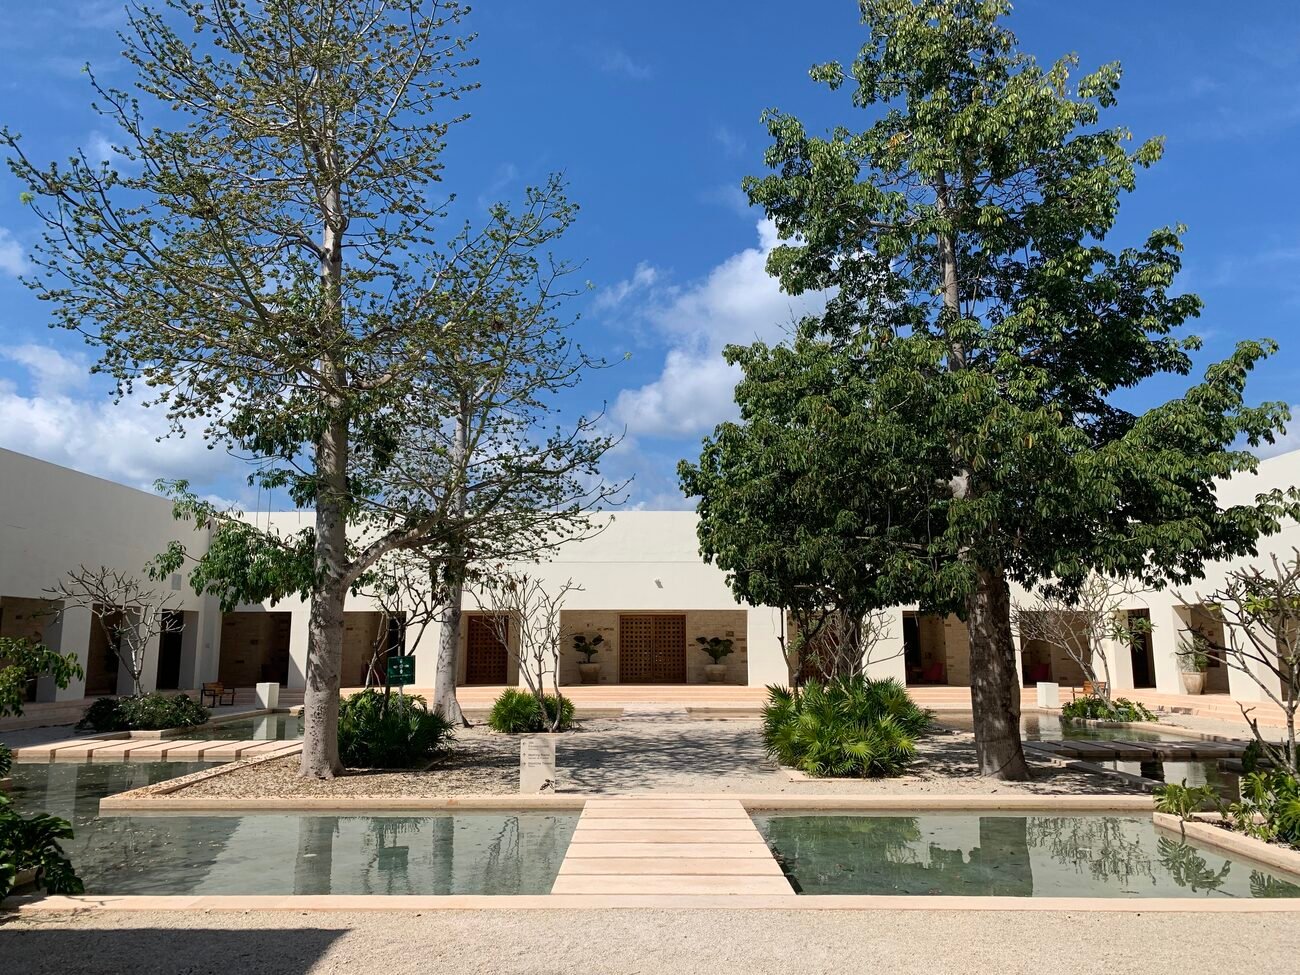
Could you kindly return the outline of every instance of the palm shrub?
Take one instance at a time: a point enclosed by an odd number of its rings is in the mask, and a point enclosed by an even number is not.
[[[509,734],[538,733],[550,731],[558,710],[559,720],[555,727],[555,731],[567,731],[573,723],[574,706],[571,700],[562,696],[543,694],[541,707],[535,694],[508,687],[494,702],[487,720],[489,727],[498,732]]]
[[[370,688],[341,700],[339,708],[338,742],[341,761],[349,768],[408,768],[429,760],[446,747],[454,736],[454,726],[438,711],[428,709],[425,699],[418,695],[399,695]]]
[[[901,683],[892,679],[875,680],[859,675],[808,685],[800,694],[783,687],[770,686],[763,712],[762,736],[768,753],[783,765],[814,776],[855,777],[880,777],[900,774],[916,753],[916,738],[927,731],[932,714],[914,703]]]
[[[28,871],[35,871],[35,884],[50,894],[81,894],[84,886],[58,842],[73,837],[71,824],[66,820],[46,814],[25,817],[17,812],[10,797],[0,791],[0,901],[11,892],[19,876]]]

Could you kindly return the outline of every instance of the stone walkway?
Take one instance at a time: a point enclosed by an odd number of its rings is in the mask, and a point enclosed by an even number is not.
[[[299,752],[302,746],[301,740],[242,740],[159,738],[101,739],[69,740],[49,745],[33,745],[14,749],[14,760],[21,763],[102,761],[109,762],[149,762],[226,761],[274,754],[287,756]]]
[[[1047,740],[1025,743],[1030,746],[1064,757],[1101,761],[1115,760],[1128,761],[1187,761],[1191,760],[1237,758],[1244,754],[1245,742],[1236,743],[1205,741],[1171,742],[1138,742],[1117,738],[1111,741]]]
[[[740,801],[733,800],[631,798],[594,798],[586,803],[551,892],[555,894],[648,894],[781,895],[795,897],[794,892]]]

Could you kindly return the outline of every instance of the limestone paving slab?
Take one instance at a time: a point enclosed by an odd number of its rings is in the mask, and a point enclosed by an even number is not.
[[[736,799],[682,800],[635,797],[588,800],[552,889],[552,895],[670,895],[771,896],[795,898],[793,891],[742,804]]]

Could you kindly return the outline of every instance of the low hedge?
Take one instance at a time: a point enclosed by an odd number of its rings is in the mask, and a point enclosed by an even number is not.
[[[1073,699],[1062,706],[1061,715],[1062,719],[1093,720],[1121,723],[1146,722],[1153,722],[1158,720],[1156,715],[1140,703],[1126,698],[1115,698],[1109,701],[1098,696],[1087,696]]]
[[[77,727],[81,729],[90,728],[99,732],[146,730],[162,730],[194,726],[206,723],[210,716],[209,710],[186,695],[168,695],[153,693],[137,697],[99,698],[87,709]]]

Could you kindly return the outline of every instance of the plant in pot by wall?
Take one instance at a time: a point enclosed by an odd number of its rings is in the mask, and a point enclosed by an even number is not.
[[[589,640],[585,634],[578,634],[573,637],[573,645],[575,650],[584,656],[584,661],[578,663],[578,667],[581,683],[586,684],[593,684],[598,683],[601,664],[592,660],[597,654],[597,648],[604,643],[603,635],[597,634]]]
[[[706,678],[709,682],[720,683],[725,681],[726,675],[726,667],[722,662],[723,658],[732,653],[734,640],[716,637],[697,637],[696,642],[700,644],[705,653],[711,658],[712,663],[704,667]]]
[[[1199,634],[1193,633],[1181,638],[1177,653],[1183,686],[1186,693],[1193,695],[1203,694],[1209,660],[1205,648],[1205,638]]]

